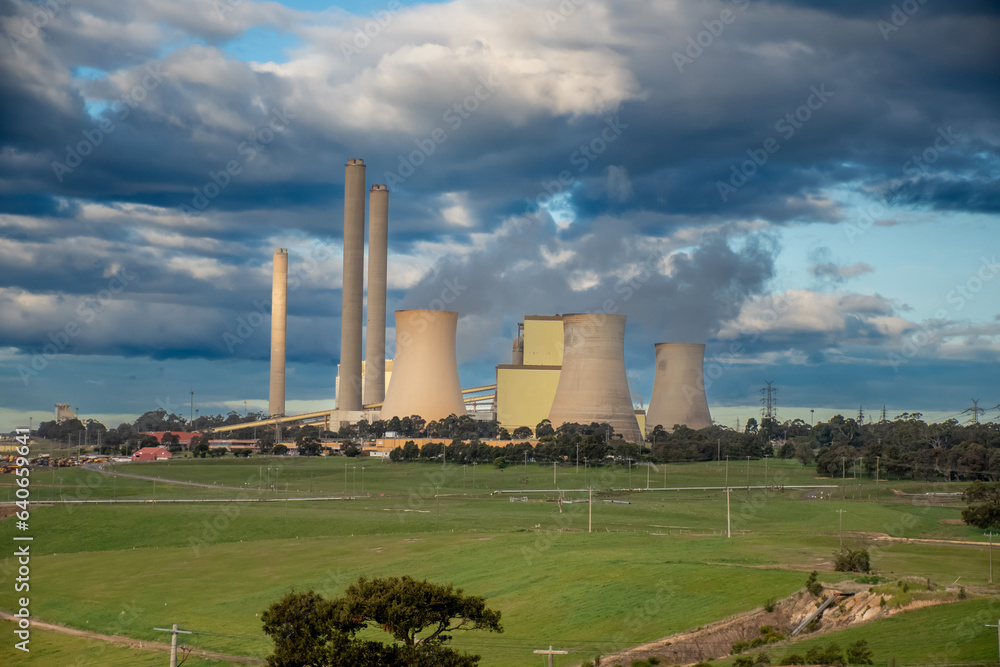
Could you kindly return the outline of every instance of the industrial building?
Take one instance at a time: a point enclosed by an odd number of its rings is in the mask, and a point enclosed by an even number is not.
[[[553,424],[607,422],[627,441],[638,442],[658,424],[669,430],[677,423],[700,429],[712,424],[702,380],[704,344],[664,343],[655,345],[655,379],[648,415],[632,404],[624,362],[625,315],[598,313],[524,316],[512,345],[511,363],[496,365],[495,384],[463,390],[459,381],[456,348],[458,311],[404,310],[395,311],[396,359],[385,359],[389,190],[382,184],[372,185],[369,192],[367,301],[365,297],[365,160],[351,157],[345,165],[343,235],[343,277],[340,354],[336,383],[336,409],[285,417],[288,251],[277,247],[273,256],[271,353],[269,419],[251,425],[310,423],[335,432],[343,423],[419,415],[429,422],[468,412],[468,405],[479,418],[495,419],[511,433],[521,426],[533,429],[546,418]],[[251,426],[243,424],[215,430],[222,431]],[[362,346],[365,314],[367,325]]]

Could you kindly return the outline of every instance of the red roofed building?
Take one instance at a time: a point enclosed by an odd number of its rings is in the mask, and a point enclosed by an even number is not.
[[[132,461],[147,461],[168,460],[172,458],[172,453],[162,447],[145,447],[135,452],[132,456]]]
[[[186,449],[190,448],[191,440],[201,435],[197,432],[168,432],[143,432],[139,434],[144,436],[148,435],[152,436],[161,444],[163,444],[163,438],[166,433],[168,433],[177,438],[177,444],[179,444]]]

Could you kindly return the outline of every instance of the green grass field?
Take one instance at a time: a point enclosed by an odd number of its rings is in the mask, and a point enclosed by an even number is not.
[[[288,591],[313,589],[333,597],[360,575],[408,575],[463,587],[503,612],[504,635],[460,635],[455,645],[483,655],[483,666],[541,664],[531,651],[552,644],[572,652],[556,664],[568,665],[750,609],[799,589],[812,568],[831,583],[846,577],[828,570],[839,539],[838,509],[844,509],[844,543],[869,547],[873,532],[908,538],[985,540],[981,531],[951,522],[961,517],[957,507],[928,506],[919,497],[895,495],[890,489],[915,493],[927,490],[891,481],[879,489],[881,503],[824,495],[822,500],[802,500],[800,490],[734,491],[730,495],[733,537],[726,539],[726,497],[722,491],[595,491],[590,534],[587,503],[557,503],[560,493],[490,494],[497,489],[646,487],[646,468],[615,470],[556,469],[532,465],[505,468],[382,463],[368,459],[223,459],[120,466],[128,473],[159,476],[156,499],[242,497],[251,499],[344,494],[346,469],[349,500],[268,502],[96,504],[36,506],[32,512],[31,611],[40,619],[104,633],[161,641],[165,635],[151,629],[175,624],[205,633],[187,638],[192,645],[220,652],[265,657],[271,648],[257,615]],[[988,575],[987,547],[894,543],[872,548],[872,565],[881,572],[929,577],[940,583],[986,587]],[[58,469],[31,478],[36,501],[57,488],[86,489],[87,499],[148,498],[152,481],[107,477],[82,469]],[[661,466],[650,470],[650,487],[671,486],[722,486],[725,482],[724,463]],[[8,646],[0,646],[0,663],[65,665],[79,646],[46,633],[38,645],[50,652],[23,659]],[[898,650],[902,664],[916,664],[906,616],[895,619],[884,650]],[[770,462],[767,477],[802,484],[828,483],[795,462]],[[0,607],[13,608],[12,558],[0,562]],[[0,521],[0,539],[9,544],[17,531],[13,520]],[[238,491],[170,484],[169,479],[242,488]],[[763,462],[750,462],[751,485],[764,482]],[[978,644],[956,662],[989,657]],[[737,463],[730,463],[730,486],[740,479]],[[586,491],[564,492],[564,499],[586,499]]]

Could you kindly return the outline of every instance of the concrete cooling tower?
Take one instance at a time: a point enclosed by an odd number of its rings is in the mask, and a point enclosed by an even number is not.
[[[273,256],[272,295],[271,308],[271,347],[269,400],[268,415],[285,415],[286,346],[287,320],[287,289],[288,259],[287,248],[275,248]]]
[[[350,158],[345,167],[343,265],[342,307],[341,325],[340,381],[336,407],[342,411],[362,411],[362,327],[363,305],[365,215],[365,178],[366,170],[363,158]]]
[[[391,379],[380,414],[380,420],[417,415],[428,421],[443,419],[451,414],[462,415],[466,413],[457,369],[456,341],[458,313],[453,311],[405,310],[395,312],[396,336],[396,350]]]
[[[367,318],[363,392],[363,404],[368,405],[381,403],[385,396],[385,339],[386,317],[387,272],[388,203],[388,190],[385,184],[376,184],[371,187],[369,205],[369,229]]]
[[[643,438],[635,416],[628,387],[624,361],[624,330],[626,317],[622,315],[596,314],[571,314],[563,316],[564,347],[561,372],[549,416],[552,426],[558,428],[561,424],[574,422],[588,425],[592,422],[608,422],[617,434],[629,442],[642,442]]]
[[[703,379],[704,344],[674,343],[655,344],[655,360],[656,364],[652,394],[646,416],[646,432],[650,433],[657,424],[669,431],[673,430],[674,425],[683,425],[695,430],[705,428],[712,425]]]

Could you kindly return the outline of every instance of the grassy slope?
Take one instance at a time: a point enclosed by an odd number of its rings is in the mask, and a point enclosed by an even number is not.
[[[872,623],[815,637],[807,637],[801,640],[766,649],[775,664],[781,664],[784,658],[793,653],[804,655],[810,648],[835,643],[845,652],[849,645],[862,639],[867,641],[876,664],[891,664],[892,659],[898,664],[931,664],[950,665],[966,663],[997,664],[997,632],[985,624],[996,624],[1000,611],[1000,599],[975,599],[956,603],[919,609]],[[732,658],[716,663],[720,665],[732,665]]]
[[[91,640],[53,632],[33,630],[27,654],[14,648],[12,642],[0,642],[0,665],[31,665],[37,667],[160,667],[168,662],[168,654],[140,649],[133,649],[98,640]],[[224,667],[234,663],[190,657],[184,662],[184,667]],[[8,624],[0,624],[0,630],[7,634]]]
[[[124,634],[156,640],[152,626],[174,623],[219,634],[194,637],[192,643],[216,650],[264,656],[270,650],[256,614],[289,590],[314,588],[333,597],[359,575],[406,574],[459,585],[471,593],[486,595],[504,614],[505,634],[471,636],[458,645],[484,655],[483,666],[534,664],[530,649],[558,643],[579,660],[743,611],[800,587],[807,571],[821,565],[837,546],[837,509],[845,507],[844,528],[910,537],[945,532],[954,537],[981,537],[965,527],[940,524],[959,515],[956,509],[835,501],[797,501],[798,493],[732,493],[733,528],[748,531],[732,540],[697,535],[725,529],[725,502],[720,492],[656,492],[613,495],[632,504],[594,503],[594,535],[579,532],[545,533],[553,529],[587,530],[587,506],[567,504],[561,517],[555,504],[533,494],[526,504],[487,494],[489,489],[518,485],[523,469],[477,469],[475,490],[467,469],[464,490],[477,496],[433,499],[434,491],[462,493],[462,468],[413,464],[395,466],[367,461],[366,491],[391,494],[353,501],[262,503],[234,506],[217,504],[60,507],[35,508],[33,515],[32,610],[38,617],[111,634],[126,611],[135,620]],[[985,549],[896,544],[872,554],[875,568],[932,577],[939,582],[985,583]],[[343,491],[344,458],[285,462],[273,478],[316,490]],[[258,463],[229,460],[171,464],[171,477],[231,483],[259,470]],[[721,472],[716,465],[667,466],[677,484],[713,484]],[[531,486],[552,485],[551,468],[528,467]],[[0,588],[0,606],[12,607],[9,585]],[[0,522],[0,539],[9,542],[14,525]],[[0,579],[9,577],[10,559],[0,564]],[[560,478],[575,481],[573,469],[559,471]],[[759,569],[785,563],[798,570]],[[627,480],[627,471],[615,470],[615,479]],[[833,582],[843,577],[829,573],[822,578]]]

